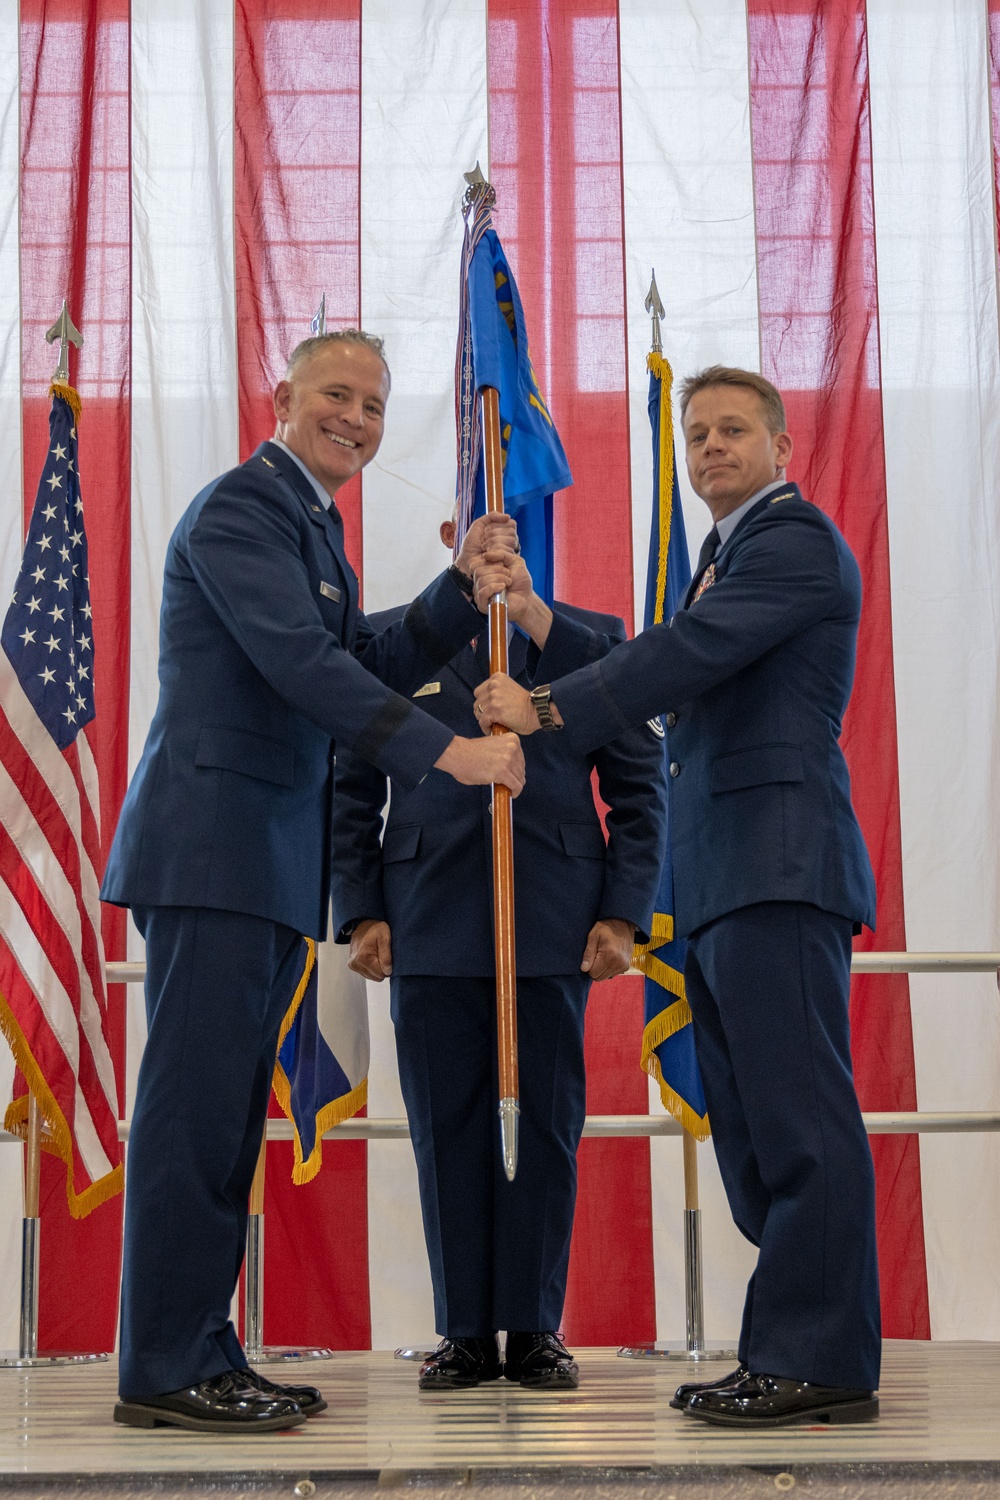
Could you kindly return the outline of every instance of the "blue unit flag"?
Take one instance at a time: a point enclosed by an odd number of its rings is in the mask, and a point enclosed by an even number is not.
[[[668,837],[650,944],[634,949],[634,963],[645,975],[645,1023],[640,1066],[658,1081],[664,1108],[700,1141],[710,1134],[705,1098],[695,1055],[691,1013],[686,997],[684,978],[685,941],[674,937],[672,864],[668,821]],[[656,351],[647,359],[650,377],[648,407],[652,433],[654,482],[651,536],[648,561],[644,627],[665,621],[677,610],[692,577],[676,472],[671,407],[672,373],[668,362]],[[668,789],[672,784],[666,770],[669,761],[668,728],[663,725],[664,773]]]
[[[487,184],[466,207],[460,290],[460,318],[456,368],[456,418],[458,449],[458,507],[457,550],[472,520],[486,511],[479,391],[489,386],[499,391],[504,510],[516,517],[521,548],[537,593],[551,604],[553,596],[553,554],[552,495],[573,483],[565,452],[532,367],[523,310],[514,277],[490,218],[495,194]]]
[[[320,944],[303,937],[302,971],[281,1030],[273,1087],[278,1101],[294,1128],[293,1182],[308,1183],[319,1171],[322,1164],[322,1133],[354,1115],[366,1105],[369,1046],[366,981],[347,968],[349,949],[330,940]]]

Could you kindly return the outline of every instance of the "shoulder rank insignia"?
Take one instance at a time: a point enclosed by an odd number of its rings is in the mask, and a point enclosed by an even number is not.
[[[441,693],[441,685],[440,681],[432,681],[423,685],[412,694],[414,699]]]
[[[660,716],[656,716],[647,721],[647,725],[656,737],[660,739],[665,739],[665,730]]]
[[[714,561],[708,565],[703,573],[694,596],[692,600],[692,604],[698,600],[706,590],[714,584],[716,580],[716,569]]]
[[[274,471],[277,467],[268,459],[262,455],[261,458],[261,462]]]
[[[780,501],[795,497],[792,490],[785,491],[780,491],[772,496],[768,503],[772,505]]]

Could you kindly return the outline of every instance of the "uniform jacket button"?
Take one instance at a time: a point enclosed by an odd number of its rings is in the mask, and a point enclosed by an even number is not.
[[[675,726],[677,721],[677,715],[673,712],[669,712],[665,717],[666,725],[671,728]]]
[[[681,767],[678,762],[675,761],[670,764],[669,770],[672,777],[677,777],[680,773]]]

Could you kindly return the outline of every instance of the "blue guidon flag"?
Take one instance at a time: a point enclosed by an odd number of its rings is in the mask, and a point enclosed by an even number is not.
[[[293,1182],[307,1184],[319,1171],[322,1164],[322,1133],[354,1115],[366,1105],[370,1049],[365,979],[347,969],[349,949],[330,940],[320,944],[303,937],[302,966],[299,980],[281,1029],[273,1086],[276,1098],[294,1128]]]
[[[553,493],[573,483],[566,455],[531,364],[524,313],[515,281],[490,216],[496,193],[487,183],[467,197],[460,288],[460,313],[456,368],[456,420],[458,453],[456,554],[473,519],[485,513],[485,488],[479,392],[487,386],[499,391],[504,507],[516,519],[522,554],[532,576],[535,591],[551,605],[553,594]]]
[[[705,1098],[695,1055],[692,1022],[683,975],[686,943],[674,936],[672,865],[668,814],[668,836],[650,944],[634,948],[633,964],[645,975],[645,1021],[641,1058],[641,1067],[658,1081],[664,1108],[700,1141],[710,1134]],[[652,432],[654,480],[651,538],[648,559],[644,627],[668,620],[679,606],[692,577],[676,473],[671,408],[672,373],[668,362],[655,350],[648,356],[649,382],[648,409]],[[673,785],[665,770],[669,762],[668,729],[660,717],[649,723],[663,741],[664,773],[668,791]]]

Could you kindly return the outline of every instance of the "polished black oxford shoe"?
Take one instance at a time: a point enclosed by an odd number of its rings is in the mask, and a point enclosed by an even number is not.
[[[579,1371],[577,1363],[554,1331],[540,1332],[511,1332],[507,1333],[504,1368],[505,1379],[529,1388],[551,1388],[574,1389],[579,1386]]]
[[[496,1333],[487,1336],[463,1338],[443,1338],[437,1349],[421,1366],[418,1382],[420,1390],[452,1389],[473,1387],[480,1383],[498,1379],[503,1373]]]
[[[242,1379],[242,1372],[231,1370],[184,1389],[137,1401],[121,1400],[114,1408],[114,1422],[139,1428],[153,1428],[159,1425],[172,1425],[196,1431],[274,1432],[301,1425],[307,1419],[298,1404],[285,1395],[271,1396],[258,1391]]]
[[[732,1385],[746,1377],[749,1372],[746,1365],[740,1364],[737,1369],[713,1381],[683,1383],[676,1390],[669,1404],[673,1409],[684,1410],[691,1396],[704,1391],[721,1389]]]
[[[251,1367],[246,1367],[237,1372],[246,1384],[259,1392],[269,1396],[284,1396],[295,1402],[307,1417],[314,1416],[327,1409],[327,1403],[318,1388],[306,1385],[283,1385],[271,1381]]]
[[[868,1422],[877,1419],[879,1411],[878,1395],[872,1391],[826,1387],[792,1379],[761,1374],[748,1374],[741,1380],[727,1387],[694,1393],[684,1408],[685,1415],[712,1423],[751,1429],[804,1423],[815,1424],[842,1424]]]

